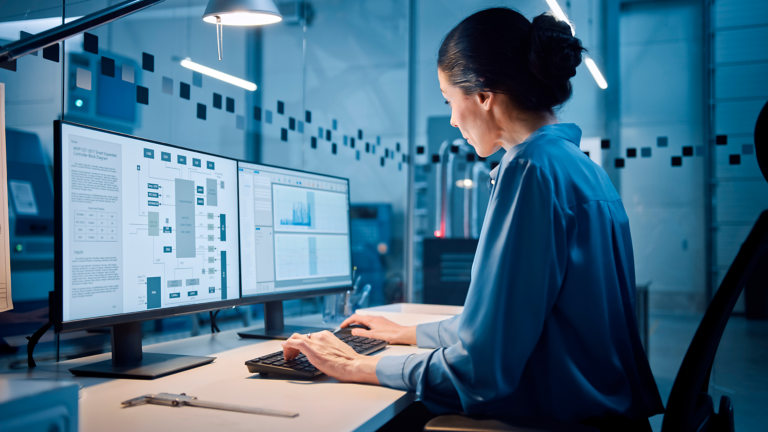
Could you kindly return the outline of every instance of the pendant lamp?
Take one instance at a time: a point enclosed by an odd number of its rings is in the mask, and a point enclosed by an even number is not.
[[[203,16],[205,22],[216,24],[217,30],[217,46],[220,61],[223,55],[223,25],[244,26],[251,26],[271,24],[282,20],[282,16],[279,11],[273,0],[209,0],[208,4]]]

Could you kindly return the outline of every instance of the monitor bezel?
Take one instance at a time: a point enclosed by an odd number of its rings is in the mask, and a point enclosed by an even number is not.
[[[348,178],[309,171],[272,165],[259,162],[255,162],[243,160],[238,160],[238,173],[239,173],[240,163],[264,166],[264,167],[295,172],[299,174],[306,174],[346,181],[347,191],[348,241],[350,256],[350,267],[351,283],[348,285],[342,285],[335,287],[330,287],[302,289],[277,293],[250,295],[245,298],[242,291],[242,274],[241,277],[241,287],[240,298],[242,305],[260,304],[275,301],[284,301],[342,293],[352,288],[354,281],[353,279],[354,275],[353,271],[355,267],[352,262],[351,207],[351,193],[350,182]],[[239,174],[238,175],[238,188],[239,186]],[[242,269],[242,263],[240,263]]]
[[[51,319],[54,323],[56,333],[88,329],[132,322],[172,317],[233,307],[241,305],[241,299],[223,300],[191,305],[157,309],[67,321],[63,321],[63,253],[63,222],[62,213],[63,209],[62,180],[63,171],[62,162],[63,143],[62,138],[62,125],[68,125],[108,134],[202,154],[233,161],[237,170],[239,160],[237,159],[182,147],[162,142],[98,128],[64,120],[54,120],[54,194],[55,198],[54,207],[54,246],[55,254],[54,277],[54,298],[57,304],[51,310]],[[238,265],[240,265],[239,174],[237,188],[238,194],[237,220],[238,228]],[[242,283],[240,271],[238,271],[238,293],[240,298],[242,292]]]

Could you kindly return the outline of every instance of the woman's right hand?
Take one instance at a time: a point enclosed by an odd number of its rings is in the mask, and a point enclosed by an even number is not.
[[[416,334],[416,326],[401,326],[383,317],[377,316],[359,315],[355,314],[345,320],[340,327],[343,328],[353,324],[360,324],[370,328],[370,330],[360,329],[352,329],[352,335],[377,339],[384,340],[392,344],[413,345],[417,345]]]

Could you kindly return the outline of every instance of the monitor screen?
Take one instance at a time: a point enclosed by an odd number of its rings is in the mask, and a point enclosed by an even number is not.
[[[60,138],[61,180],[62,316],[63,322],[222,301],[239,298],[239,229],[237,215],[237,161],[136,138],[63,123]]]
[[[344,179],[261,165],[239,162],[242,286],[242,297],[349,286],[352,282],[349,225],[349,181]]]

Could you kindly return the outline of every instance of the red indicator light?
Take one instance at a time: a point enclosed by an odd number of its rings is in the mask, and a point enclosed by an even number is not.
[[[438,237],[442,237],[443,233],[440,230],[436,230],[435,232],[434,230],[434,236],[440,238]]]

